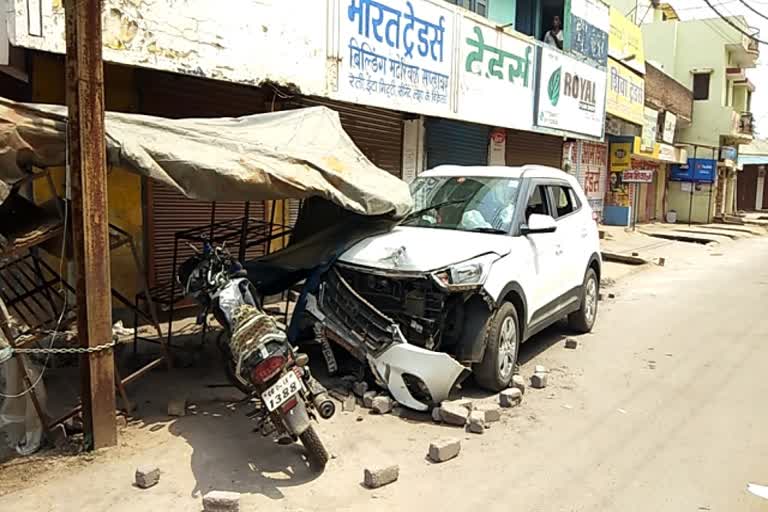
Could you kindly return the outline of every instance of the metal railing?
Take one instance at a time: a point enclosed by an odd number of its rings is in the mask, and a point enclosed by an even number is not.
[[[740,115],[738,129],[739,133],[743,134],[752,135],[753,133],[753,114],[750,112],[742,112]]]

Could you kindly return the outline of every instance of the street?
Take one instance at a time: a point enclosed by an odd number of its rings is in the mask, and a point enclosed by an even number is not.
[[[594,510],[727,511],[768,510],[768,502],[746,492],[746,483],[768,484],[768,413],[765,409],[768,323],[763,307],[768,296],[768,237],[745,239],[723,247],[700,247],[695,253],[622,280],[610,290],[616,298],[603,300],[595,333],[580,337],[577,350],[564,349],[562,329],[549,329],[522,346],[521,373],[528,378],[537,363],[551,369],[547,389],[527,389],[521,406],[504,412],[501,420],[482,435],[466,433],[460,428],[434,424],[427,415],[373,416],[361,408],[320,423],[319,431],[335,458],[320,477],[310,472],[303,463],[301,446],[281,447],[250,432],[243,410],[227,404],[227,394],[236,397],[235,391],[202,389],[201,382],[221,382],[217,368],[178,370],[184,377],[171,382],[165,372],[158,372],[135,388],[138,393],[189,393],[190,402],[197,404],[193,415],[171,421],[165,415],[163,398],[141,405],[141,417],[122,432],[120,447],[74,458],[58,458],[38,465],[47,469],[42,476],[11,477],[12,472],[30,469],[23,464],[4,469],[2,493],[8,493],[12,479],[23,489],[0,497],[0,510],[198,510],[201,494],[213,488],[242,492],[242,510],[388,510],[417,509],[471,510],[588,511]],[[361,486],[363,467],[389,460],[400,465],[399,481],[373,491]],[[431,464],[425,457],[430,442],[441,437],[458,437],[462,442],[460,457],[442,464]],[[147,491],[131,487],[133,471],[143,460],[158,463],[162,472],[161,483]],[[466,395],[490,402],[496,398],[467,387]],[[83,493],[98,477],[99,493]]]

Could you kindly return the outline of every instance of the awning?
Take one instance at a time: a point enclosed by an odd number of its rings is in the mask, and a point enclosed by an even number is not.
[[[410,210],[412,203],[407,184],[371,163],[355,145],[343,129],[336,112],[323,106],[303,109],[233,118],[186,119],[177,120],[133,114],[106,112],[106,139],[110,164],[123,166],[132,171],[172,186],[189,198],[212,201],[324,198],[358,215],[402,217]],[[14,184],[29,175],[33,167],[42,168],[65,165],[66,108],[58,105],[23,104],[0,98],[0,202],[5,200]]]

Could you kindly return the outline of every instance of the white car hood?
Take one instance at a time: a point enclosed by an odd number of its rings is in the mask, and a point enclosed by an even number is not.
[[[446,267],[488,253],[495,253],[502,256],[510,252],[512,240],[508,235],[477,233],[446,229],[399,226],[389,233],[364,239],[346,251],[340,258],[341,262],[378,269],[427,272]]]

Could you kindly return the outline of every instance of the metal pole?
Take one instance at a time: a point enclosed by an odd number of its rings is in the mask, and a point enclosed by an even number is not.
[[[690,183],[689,204],[688,226],[691,226],[692,222],[692,214],[693,198],[695,186],[693,179]],[[698,146],[694,144],[694,156],[693,161],[694,167],[693,171],[695,172],[695,168],[697,156],[697,152]]]
[[[84,349],[110,343],[112,336],[110,262],[108,226],[106,155],[104,125],[104,97],[103,82],[101,0],[65,0],[66,40],[66,96],[69,116],[67,130],[70,177],[72,191],[73,243],[76,277],[77,322],[80,344]],[[115,375],[113,349],[107,349],[83,354],[80,361],[81,393],[86,447],[92,449],[115,445],[117,441],[115,410]]]
[[[708,204],[707,215],[707,223],[710,223],[711,221],[712,195],[715,182],[717,178],[717,163],[716,152],[715,148],[712,148],[712,152],[713,160],[715,160],[714,178],[713,182],[709,184]]]
[[[637,205],[638,199],[637,195],[638,189],[638,183],[631,183],[632,191],[632,230],[634,231],[636,230],[637,216]]]

